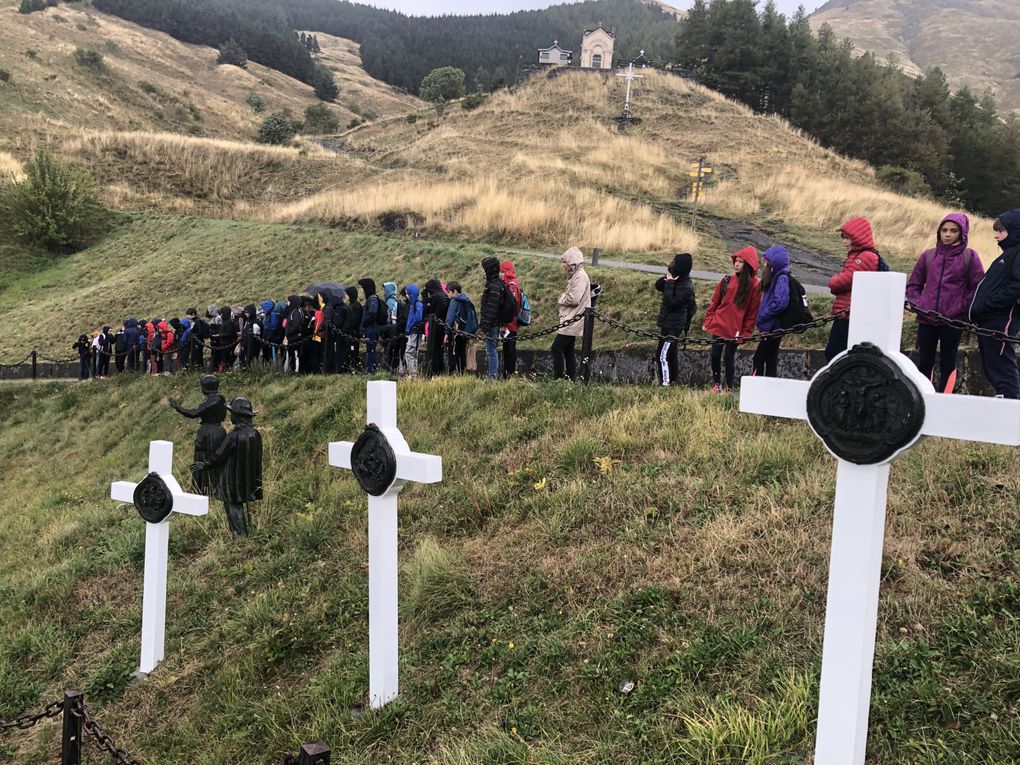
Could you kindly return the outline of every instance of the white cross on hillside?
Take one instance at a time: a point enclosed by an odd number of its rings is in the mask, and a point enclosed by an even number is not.
[[[379,430],[374,434],[368,429],[357,442],[334,442],[329,444],[329,465],[353,470],[368,496],[369,574],[369,700],[371,708],[380,708],[397,697],[399,690],[398,654],[398,525],[397,502],[399,493],[407,482],[436,483],[442,480],[442,457],[413,453],[397,426],[396,399],[396,383],[392,381],[367,382],[367,423]],[[379,435],[388,443],[388,448],[380,442]]]
[[[906,274],[858,272],[854,277],[848,347],[809,382],[761,377],[743,377],[741,382],[740,411],[808,421],[838,462],[814,765],[863,765],[865,758],[890,462],[908,451],[924,435],[1016,446],[1020,445],[1020,401],[935,393],[932,385],[900,350]],[[891,377],[882,370],[881,354],[891,363]],[[882,354],[856,345],[870,343]]]
[[[149,451],[149,472],[158,474],[169,490],[172,498],[171,512],[158,522],[146,522],[140,666],[138,672],[143,675],[152,672],[164,658],[169,530],[172,513],[199,516],[208,514],[208,497],[185,493],[172,475],[173,443],[168,441],[151,441]],[[137,484],[126,481],[116,481],[111,486],[111,498],[122,502],[134,503]]]
[[[633,71],[633,63],[631,62],[626,73],[619,73],[615,76],[625,78],[627,82],[626,91],[624,110],[623,115],[629,117],[630,115],[630,106],[631,86],[633,80],[643,78],[643,75],[636,75]]]

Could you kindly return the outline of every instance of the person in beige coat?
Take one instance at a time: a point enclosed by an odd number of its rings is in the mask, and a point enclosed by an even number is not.
[[[571,247],[561,256],[561,263],[568,278],[566,289],[558,299],[558,319],[560,324],[584,314],[585,310],[591,306],[591,287],[589,278],[583,266],[583,253],[576,247]],[[579,320],[557,331],[551,350],[555,378],[560,379],[568,377],[572,380],[576,380],[576,364],[575,347],[576,339],[583,334],[583,320]]]

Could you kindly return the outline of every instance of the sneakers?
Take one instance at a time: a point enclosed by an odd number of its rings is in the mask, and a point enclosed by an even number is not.
[[[717,394],[723,393],[723,389],[719,383],[715,383],[712,388],[712,393]]]

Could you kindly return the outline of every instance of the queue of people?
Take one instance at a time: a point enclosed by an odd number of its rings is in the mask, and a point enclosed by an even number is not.
[[[116,372],[172,373],[189,367],[216,371],[269,364],[295,374],[330,374],[383,369],[395,375],[410,377],[475,372],[475,339],[484,344],[487,378],[509,377],[517,372],[517,333],[531,322],[530,304],[511,261],[488,257],[480,262],[485,278],[477,309],[459,282],[429,278],[422,287],[385,282],[380,296],[373,278],[359,279],[358,286],[338,287],[240,307],[208,305],[203,318],[191,307],[182,318],[125,321],[115,332],[110,325],[77,339],[81,379],[107,377],[112,358]],[[918,368],[941,392],[952,393],[956,383],[956,360],[965,322],[996,335],[977,335],[984,374],[1001,398],[1020,398],[1020,382],[1013,338],[1020,329],[1020,209],[1002,214],[992,226],[1002,252],[986,272],[979,254],[969,247],[969,220],[963,213],[948,214],[937,226],[934,246],[922,252],[908,280],[906,295],[918,316]],[[789,251],[777,243],[760,257],[754,247],[744,247],[731,255],[733,270],[716,284],[701,326],[713,338],[710,359],[714,392],[722,393],[734,387],[736,349],[757,335],[759,341],[752,360],[753,375],[777,376],[782,333],[813,322],[803,287],[791,272]],[[657,378],[663,387],[678,383],[678,351],[697,313],[691,254],[680,252],[653,286],[662,295],[657,321],[661,333],[656,351]],[[877,249],[870,221],[861,217],[849,219],[839,230],[847,253],[841,268],[827,283],[834,298],[825,358],[830,361],[847,348],[853,279],[856,272],[889,270]],[[555,378],[577,379],[576,340],[582,335],[585,310],[592,306],[593,290],[580,249],[571,246],[560,258],[567,284],[557,301],[557,330],[550,350]],[[933,380],[936,355],[939,361],[939,380]]]

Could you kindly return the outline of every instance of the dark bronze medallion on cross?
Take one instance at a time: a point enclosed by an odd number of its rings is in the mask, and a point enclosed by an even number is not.
[[[814,431],[837,457],[859,465],[878,464],[888,460],[917,439],[924,421],[925,407],[921,391],[896,363],[873,344],[864,342],[854,346],[847,354],[821,372],[812,383],[807,398],[808,419]]]
[[[136,485],[133,494],[133,504],[143,519],[147,522],[156,524],[165,520],[173,510],[173,496],[170,489],[157,472],[150,472],[143,480]]]
[[[351,454],[351,466],[355,476],[364,491],[373,496],[382,496],[392,485],[396,477],[397,463],[395,453],[385,436],[376,425],[370,423],[354,444]]]

